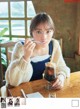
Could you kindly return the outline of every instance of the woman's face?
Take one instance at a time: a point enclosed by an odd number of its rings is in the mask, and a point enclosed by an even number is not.
[[[48,45],[52,38],[54,32],[53,29],[51,29],[48,23],[42,23],[38,25],[35,29],[35,30],[32,31],[32,34],[35,41],[39,42],[41,42],[36,44],[43,46],[44,48],[47,44]]]

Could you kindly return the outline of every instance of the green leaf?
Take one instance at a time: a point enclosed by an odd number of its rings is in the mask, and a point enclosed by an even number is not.
[[[7,66],[7,62],[6,55],[2,53],[1,54],[1,60],[2,66],[3,64],[6,68]]]
[[[6,68],[7,66],[7,61],[6,63],[3,59],[2,61],[2,66],[3,64]]]
[[[1,58],[6,62],[7,61],[6,56],[5,54],[1,53]]]
[[[0,37],[2,37],[8,29],[9,28],[4,28],[4,29],[0,31]]]

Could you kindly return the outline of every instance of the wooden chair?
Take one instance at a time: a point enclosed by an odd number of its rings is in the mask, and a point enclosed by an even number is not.
[[[1,64],[2,59],[1,56],[2,58],[1,48],[5,48],[5,54],[4,54],[6,58],[7,64],[7,68],[10,62],[11,57],[11,53],[10,49],[11,51],[16,42],[9,41],[2,43],[1,43],[0,44],[0,88],[3,84],[3,75],[4,73],[2,63]]]

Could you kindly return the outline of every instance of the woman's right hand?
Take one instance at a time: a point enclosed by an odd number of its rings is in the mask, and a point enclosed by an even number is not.
[[[29,60],[33,53],[34,47],[35,49],[36,44],[32,41],[31,40],[30,38],[29,38],[25,40],[24,47],[24,56],[23,56],[26,61]]]

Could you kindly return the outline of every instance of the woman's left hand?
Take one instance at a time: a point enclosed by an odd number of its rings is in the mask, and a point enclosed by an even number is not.
[[[61,88],[65,85],[64,84],[63,80],[62,80],[58,78],[57,77],[54,83],[53,81],[52,88],[56,90],[59,89],[63,89]]]

